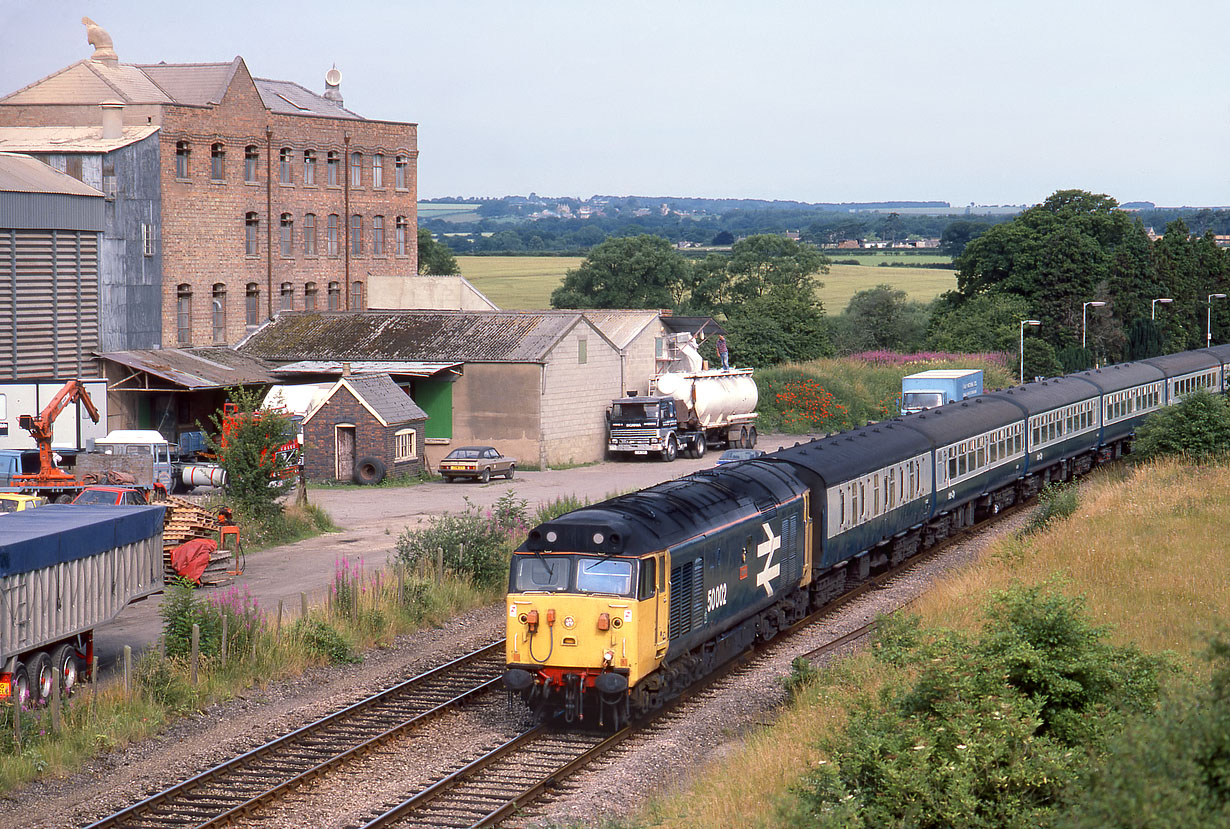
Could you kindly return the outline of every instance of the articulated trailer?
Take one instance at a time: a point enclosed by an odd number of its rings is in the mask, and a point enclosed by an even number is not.
[[[93,629],[116,618],[128,604],[162,590],[164,585],[162,538],[165,506],[94,506],[50,504],[39,508],[0,516],[0,700],[19,699],[23,705],[44,702],[52,692],[52,666],[60,669],[62,688],[69,691],[88,674],[93,659]]]

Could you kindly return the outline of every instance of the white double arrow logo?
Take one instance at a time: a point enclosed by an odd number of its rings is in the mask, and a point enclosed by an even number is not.
[[[773,554],[781,548],[781,537],[775,534],[767,522],[762,524],[767,536],[767,540],[757,545],[757,558],[766,558],[765,567],[756,575],[756,587],[764,587],[768,596],[772,596],[774,591],[771,581],[780,575],[780,562],[774,563]]]

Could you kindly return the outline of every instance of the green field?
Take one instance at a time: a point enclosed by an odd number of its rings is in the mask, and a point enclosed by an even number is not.
[[[826,249],[822,252],[830,259],[834,261],[855,259],[862,265],[877,266],[882,262],[910,263],[923,264],[947,264],[951,262],[951,257],[937,251],[931,252],[913,252],[846,250]]]
[[[433,219],[441,219],[451,222],[468,222],[477,221],[479,217],[476,211],[476,205],[463,203],[418,203],[418,216],[420,221],[425,221]]]
[[[501,309],[548,309],[551,292],[560,285],[567,270],[577,268],[583,260],[578,257],[499,256],[458,256],[457,260],[463,276]],[[928,302],[941,293],[956,287],[956,272],[946,269],[881,267],[857,265],[833,265],[830,273],[820,278],[824,286],[818,293],[828,314],[842,313],[856,291],[887,284],[906,291],[912,299]]]

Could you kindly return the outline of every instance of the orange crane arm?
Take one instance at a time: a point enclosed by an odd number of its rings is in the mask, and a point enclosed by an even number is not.
[[[71,402],[80,401],[93,421],[98,423],[100,415],[81,380],[69,380],[65,385],[51,400],[37,418],[27,414],[19,415],[18,422],[20,427],[29,431],[39,449],[40,459],[40,474],[45,475],[55,468],[51,444],[55,419]]]

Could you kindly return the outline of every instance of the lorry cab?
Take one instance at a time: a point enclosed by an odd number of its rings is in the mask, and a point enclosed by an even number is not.
[[[174,476],[171,454],[171,444],[156,430],[113,430],[105,436],[94,441],[95,451],[106,455],[125,455],[151,459],[154,485],[160,485],[169,492],[171,488]]]
[[[902,380],[901,402],[900,413],[904,416],[983,394],[983,371],[974,369],[934,369],[906,376]]]

